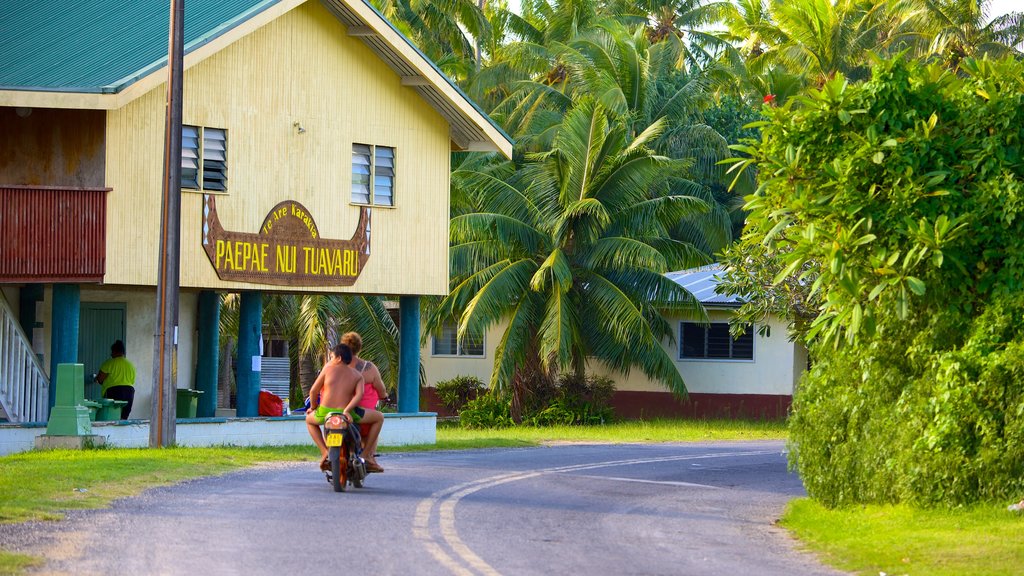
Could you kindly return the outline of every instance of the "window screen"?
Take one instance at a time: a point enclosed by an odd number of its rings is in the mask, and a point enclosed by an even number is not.
[[[227,157],[226,131],[222,129],[210,128],[203,128],[203,190],[227,191]]]
[[[181,188],[185,189],[222,192],[227,190],[227,137],[225,129],[211,128],[188,125],[182,125],[182,136]]]
[[[354,144],[352,152],[352,195],[351,202],[359,204],[370,204],[371,146],[359,144]]]
[[[373,193],[375,205],[380,205],[393,206],[394,163],[394,149],[381,146],[377,146],[376,150],[374,170],[374,184]]]
[[[724,322],[717,322],[706,325],[689,322],[680,322],[679,357],[683,359],[718,359],[753,360],[753,327],[748,325],[744,334],[737,339],[733,339],[729,333],[729,324]]]
[[[182,125],[182,150],[181,173],[181,187],[189,189],[199,189],[199,164],[200,158],[199,135],[199,128],[195,126]]]
[[[433,337],[432,355],[467,356],[471,356],[484,357],[484,342],[483,337],[477,338],[468,337],[461,345],[457,340],[457,327],[453,324],[445,324],[439,333]]]

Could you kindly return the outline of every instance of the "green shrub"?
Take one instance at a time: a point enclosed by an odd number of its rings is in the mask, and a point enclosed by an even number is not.
[[[561,425],[601,424],[613,420],[613,411],[609,403],[615,391],[614,380],[595,376],[580,376],[567,372],[559,377],[554,396],[545,406],[529,414],[523,421],[534,426]]]
[[[449,380],[438,382],[435,387],[435,392],[444,406],[455,413],[459,413],[468,402],[478,397],[485,389],[485,385],[478,378],[471,376],[458,376]]]
[[[823,353],[798,388],[790,421],[791,462],[796,466],[810,495],[830,507],[866,502],[907,502],[923,506],[950,506],[1018,498],[1024,487],[1024,296],[999,297],[966,328],[954,321],[954,315],[940,315],[925,322],[910,322],[901,330],[883,333],[857,346]],[[950,345],[949,339],[959,331],[961,343]]]
[[[1014,60],[965,60],[959,74],[897,58],[876,64],[871,81],[851,85],[839,76],[790,105],[768,109],[760,140],[741,147],[762,177],[758,193],[747,197],[748,220],[742,241],[726,256],[733,278],[729,290],[749,297],[737,316],[741,322],[761,322],[767,312],[805,310],[808,317],[793,316],[795,330],[808,344],[814,364],[795,391],[791,424],[791,458],[811,495],[828,506],[870,502],[908,502],[920,505],[955,505],[1020,496],[1024,481],[1024,405],[1024,299],[1017,295],[1024,292],[1024,63]]]
[[[580,377],[572,374],[562,374],[556,382],[548,378],[537,378],[530,382],[529,395],[525,398],[522,425],[537,426],[600,424],[613,421],[614,415],[610,403],[615,390],[614,380],[593,376]],[[471,429],[508,427],[515,425],[511,415],[511,399],[503,393],[492,391],[467,402],[460,412],[460,426]]]
[[[459,414],[459,422],[461,427],[469,429],[502,428],[514,425],[511,415],[511,400],[494,391],[481,395],[465,404]]]

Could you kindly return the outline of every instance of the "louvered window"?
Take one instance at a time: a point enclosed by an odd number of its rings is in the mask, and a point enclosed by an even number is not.
[[[729,333],[729,324],[724,322],[711,323],[707,325],[689,322],[680,322],[679,359],[753,360],[753,327],[748,325],[745,334],[734,340]]]
[[[185,189],[222,192],[227,191],[227,138],[225,129],[182,125],[182,164],[181,187]]]
[[[468,338],[467,341],[460,343],[457,340],[457,327],[453,324],[445,324],[438,335],[433,336],[432,354],[436,356],[457,356],[480,357],[484,357],[484,340],[482,336],[478,338]]]
[[[354,144],[352,151],[352,185],[351,202],[357,204],[383,206],[394,206],[395,149],[390,147],[368,145],[364,144]]]

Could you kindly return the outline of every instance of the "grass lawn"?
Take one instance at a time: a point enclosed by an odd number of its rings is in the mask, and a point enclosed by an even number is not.
[[[810,549],[818,553],[820,558],[838,568],[867,576],[887,575],[975,576],[1018,575],[1024,573],[1024,514],[1006,511],[1007,504],[977,506],[969,509],[945,510],[917,510],[904,506],[863,506],[840,510],[828,510],[807,498],[792,501],[780,523],[790,530]]]
[[[137,449],[113,449],[36,451],[0,457],[0,522],[7,523],[35,520],[59,520],[65,510],[106,507],[113,499],[137,494],[148,488],[171,484],[193,478],[221,474],[262,462],[306,460],[314,462],[317,450],[310,444],[302,446],[255,448],[175,448],[159,450]],[[786,435],[784,423],[774,422],[698,421],[657,420],[646,422],[629,422],[590,427],[558,427],[467,431],[449,423],[438,424],[437,444],[383,449],[381,451],[415,451],[534,446],[544,442],[652,442],[704,440],[782,439]],[[37,563],[37,559],[0,550],[0,575],[21,573],[23,569]]]

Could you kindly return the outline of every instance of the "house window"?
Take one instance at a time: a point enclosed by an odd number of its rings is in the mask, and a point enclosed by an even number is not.
[[[467,338],[465,342],[459,343],[457,340],[457,327],[453,324],[445,324],[437,335],[433,335],[432,355],[437,356],[451,356],[484,357],[484,339],[482,336],[478,338]]]
[[[744,334],[737,339],[733,339],[729,332],[729,324],[725,322],[714,322],[706,325],[690,322],[680,322],[679,359],[711,359],[734,360],[753,360],[753,327],[748,325]]]
[[[223,192],[227,191],[226,142],[226,130],[222,129],[186,125],[182,125],[182,134],[181,188],[185,189]]]
[[[352,187],[351,202],[357,204],[383,206],[394,206],[393,194],[394,188],[395,168],[394,164],[395,154],[395,148],[360,144],[353,144],[352,157]]]

